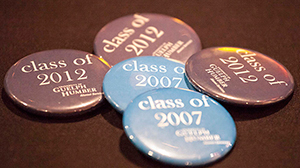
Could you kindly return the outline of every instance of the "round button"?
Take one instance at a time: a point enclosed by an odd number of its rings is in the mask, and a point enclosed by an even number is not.
[[[135,98],[127,107],[123,115],[123,125],[125,132],[129,139],[141,152],[150,157],[159,161],[170,164],[184,166],[192,166],[208,164],[225,156],[232,148],[236,139],[236,129],[235,124],[232,118],[225,108],[211,98],[201,93],[189,90],[174,88],[159,88],[143,93]]]
[[[4,87],[6,92],[13,101],[28,111],[43,115],[64,115],[79,114],[97,106],[103,102],[104,98],[102,90],[102,83],[104,76],[109,69],[102,58],[83,51],[63,49],[58,49],[39,52],[26,56],[14,64],[8,71],[5,77]]]
[[[105,76],[103,83],[103,89],[105,96],[110,103],[118,112],[122,113],[133,98],[142,93],[149,90],[162,87],[177,87],[189,89],[192,89],[192,87],[184,75],[185,71],[184,64],[180,62],[175,60],[162,57],[148,56],[141,56],[128,59],[117,64],[111,68]]]
[[[218,100],[239,105],[265,105],[275,103],[288,97],[293,92],[294,86],[294,81],[292,76],[288,70],[283,65],[271,58],[258,52],[246,49],[231,47],[215,47],[203,50],[190,57],[186,64],[186,74],[189,80],[193,85],[196,88],[200,91]]]
[[[158,56],[175,59],[185,63],[188,58],[189,57],[201,49],[201,43],[199,38],[195,31],[189,26],[180,20],[172,17],[159,14],[143,13],[139,14],[130,15],[119,18],[105,25],[97,34],[94,41],[94,50],[95,54],[103,57],[110,65],[114,65],[124,60],[137,56]]]

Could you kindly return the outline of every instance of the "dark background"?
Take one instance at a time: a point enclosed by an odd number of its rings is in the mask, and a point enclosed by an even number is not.
[[[285,101],[278,104],[263,108],[243,108],[224,105],[234,118],[237,128],[237,140],[234,148],[224,159],[209,166],[214,168],[241,167],[300,167],[300,126],[299,115],[300,101],[299,85],[300,23],[300,1],[292,0],[271,1],[251,0],[171,0],[153,0],[149,1],[135,0],[110,1],[92,0],[56,0],[52,1],[12,0],[1,0],[0,15],[1,26],[0,43],[1,64],[0,69],[1,76],[0,129],[0,167],[122,167],[169,167],[152,160],[139,153],[126,137],[122,128],[121,116],[108,105],[80,117],[63,119],[48,118],[32,115],[16,108],[8,98],[3,89],[3,81],[5,73],[16,61],[29,54],[44,50],[63,48],[74,49],[93,52],[93,40],[99,30],[106,24],[115,19],[129,14],[146,12],[166,14],[181,19],[195,30],[201,39],[204,48],[218,46],[230,46],[247,48],[261,52],[279,61],[289,69],[295,80],[296,84],[294,94]]]

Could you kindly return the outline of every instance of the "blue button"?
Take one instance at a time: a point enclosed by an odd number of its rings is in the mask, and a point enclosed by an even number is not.
[[[163,57],[143,56],[141,57],[135,57],[121,62],[112,67],[105,76],[103,82],[103,90],[105,95],[107,99],[114,108],[121,113],[123,112],[132,99],[133,99],[138,95],[146,91],[157,88],[173,87],[177,88],[185,88],[187,89],[192,87],[185,77],[185,71],[184,64],[178,61],[172,59],[168,59]]]
[[[185,165],[192,166],[208,164],[225,156],[232,148],[236,139],[236,129],[234,121],[226,109],[213,99],[201,93],[189,90],[174,88],[161,88],[148,91],[136,97],[127,107],[123,115],[123,127],[130,141],[143,153],[156,160],[166,163],[176,165]]]

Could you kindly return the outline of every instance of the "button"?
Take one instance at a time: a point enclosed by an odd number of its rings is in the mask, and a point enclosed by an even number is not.
[[[159,161],[173,165],[188,166],[194,166],[208,164],[225,156],[232,148],[236,139],[236,129],[235,124],[232,118],[225,108],[211,98],[201,93],[189,90],[174,88],[160,88],[143,93],[135,98],[128,106],[123,115],[123,125],[125,132],[129,139],[141,152],[150,157]]]
[[[114,65],[124,60],[137,56],[158,56],[175,59],[185,63],[190,56],[200,50],[201,50],[201,43],[199,38],[195,31],[192,28],[182,21],[176,18],[159,14],[143,13],[139,14],[129,15],[117,19],[104,26],[97,34],[94,41],[94,50],[95,54],[103,57],[110,65]]]
[[[186,74],[189,80],[193,85],[196,88],[200,91],[218,100],[239,105],[249,105],[253,106],[270,104],[278,102],[288,97],[293,92],[294,86],[294,81],[292,76],[288,70],[283,65],[271,58],[261,53],[246,49],[230,47],[215,47],[213,48],[209,48],[197,53],[190,57],[186,64]]]
[[[175,60],[162,57],[148,56],[141,56],[128,59],[117,64],[111,68],[105,76],[103,83],[103,89],[105,96],[110,103],[118,112],[122,113],[133,98],[142,93],[149,90],[161,87],[178,87],[187,89],[192,87],[185,77],[185,71],[184,64],[180,62]]]
[[[37,52],[21,59],[12,66],[8,71],[5,77],[4,87],[6,92],[13,101],[28,111],[43,115],[69,115],[83,113],[103,103],[104,98],[102,88],[102,83],[104,76],[109,69],[106,63],[103,59],[89,53],[82,51],[62,49]]]

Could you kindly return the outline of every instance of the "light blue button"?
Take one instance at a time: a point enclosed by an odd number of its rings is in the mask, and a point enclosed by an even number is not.
[[[111,68],[105,76],[103,83],[103,88],[106,98],[109,102],[118,112],[122,113],[133,98],[144,92],[157,88],[166,88],[168,87],[183,88],[187,89],[192,87],[188,81],[185,76],[185,69],[184,64],[180,62],[175,60],[162,57],[146,56],[136,57],[128,59],[117,64]]]
[[[232,148],[236,139],[236,129],[234,121],[226,109],[213,99],[201,93],[177,88],[161,88],[146,92],[136,97],[127,107],[123,115],[123,127],[130,141],[143,153],[154,159],[166,163],[176,165],[186,165],[191,166],[208,164],[225,156]]]

